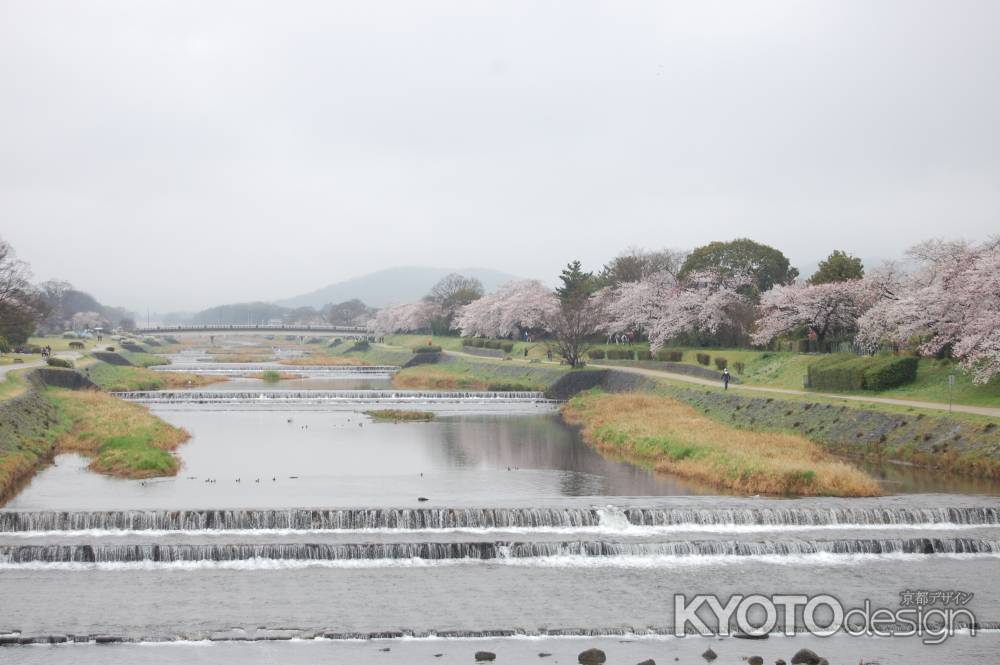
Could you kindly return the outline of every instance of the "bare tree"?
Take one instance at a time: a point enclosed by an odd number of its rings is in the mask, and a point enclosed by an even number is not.
[[[440,280],[429,292],[425,299],[439,306],[441,311],[439,319],[432,326],[436,334],[447,334],[451,329],[452,323],[459,309],[483,296],[484,290],[481,282],[477,279],[455,273],[451,273]]]
[[[10,244],[0,239],[0,336],[14,344],[24,343],[33,331],[38,321],[44,317],[46,310],[45,301],[30,282],[30,271],[26,263],[17,259]]]

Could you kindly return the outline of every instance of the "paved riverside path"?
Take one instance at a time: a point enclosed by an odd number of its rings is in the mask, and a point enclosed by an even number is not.
[[[910,407],[948,412],[950,406],[945,403],[870,396],[849,395],[771,387],[740,383],[730,383],[729,390],[832,399],[865,403],[874,403],[905,407]],[[633,366],[592,364],[591,366],[606,369],[614,369],[655,378],[661,378],[717,388],[721,388],[721,379],[715,381],[678,373]],[[953,404],[950,411],[991,417],[1000,419],[1000,408]],[[458,351],[446,351],[446,353],[482,360],[491,359]],[[515,359],[506,362],[518,362],[526,365],[523,360]]]

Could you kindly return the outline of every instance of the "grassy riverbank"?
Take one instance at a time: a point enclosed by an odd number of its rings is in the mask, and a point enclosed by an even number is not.
[[[100,473],[127,478],[144,478],[175,475],[180,465],[176,457],[170,452],[190,437],[187,432],[171,425],[154,416],[143,406],[117,399],[101,392],[90,390],[77,391],[49,388],[45,397],[54,404],[64,431],[57,438],[58,452],[77,452],[93,459],[89,468]]]
[[[393,376],[394,387],[409,389],[450,390],[529,391],[542,391],[565,371],[556,367],[546,367],[521,363],[481,361],[446,355],[441,362],[405,368]]]
[[[88,367],[85,371],[88,378],[104,390],[112,392],[141,391],[196,387],[227,380],[225,376],[208,376],[177,372],[158,372],[140,367],[118,366],[100,362]]]
[[[427,422],[433,420],[436,415],[432,412],[397,409],[384,409],[382,410],[373,410],[363,412],[376,421],[405,422]]]
[[[730,427],[702,415],[692,407],[670,397],[648,393],[609,394],[593,391],[577,395],[563,406],[562,413],[568,423],[580,426],[585,440],[600,451],[659,471],[672,473],[747,494],[856,496],[873,496],[880,493],[878,483],[861,471],[833,457],[817,444],[803,437],[789,434],[756,432]]]

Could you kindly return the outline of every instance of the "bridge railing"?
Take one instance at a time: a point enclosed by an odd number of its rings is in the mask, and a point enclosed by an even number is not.
[[[215,331],[239,331],[298,332],[362,333],[367,333],[367,328],[360,326],[343,326],[307,324],[303,325],[229,324],[206,324],[200,325],[156,326],[141,328],[137,328],[134,332],[140,334],[146,334],[180,332]]]

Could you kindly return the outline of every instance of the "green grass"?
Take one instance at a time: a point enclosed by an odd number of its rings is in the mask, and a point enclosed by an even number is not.
[[[90,468],[98,472],[121,477],[140,478],[175,475],[179,467],[178,459],[170,452],[189,438],[187,432],[171,425],[151,414],[145,407],[118,399],[101,392],[48,389],[45,395],[56,407],[61,419],[67,420],[72,424],[57,442],[61,452],[78,452],[92,458]]]
[[[272,383],[280,381],[282,377],[281,373],[275,370],[266,370],[261,372],[259,378],[266,382]]]
[[[162,366],[170,364],[170,360],[159,354],[124,351],[120,354],[135,366],[142,367]]]
[[[379,421],[404,422],[427,422],[433,420],[436,415],[432,412],[397,409],[385,409],[366,411],[364,413],[373,419]]]
[[[54,352],[74,351],[68,346],[72,342],[82,342],[88,350],[96,344],[95,338],[87,339],[69,339],[58,336],[46,336],[42,337],[30,337],[27,344],[41,347],[50,346]]]
[[[222,377],[208,377],[185,373],[169,372],[155,372],[147,368],[111,365],[103,362],[96,362],[88,368],[86,373],[89,379],[103,389],[112,392],[145,391],[204,385],[224,380]]]

